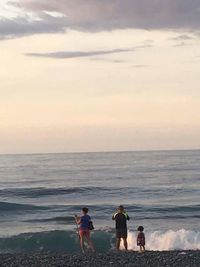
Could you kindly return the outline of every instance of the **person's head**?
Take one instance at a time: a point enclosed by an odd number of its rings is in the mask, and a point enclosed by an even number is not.
[[[82,209],[83,214],[87,214],[88,212],[88,208],[84,207]]]
[[[119,213],[120,212],[124,212],[124,206],[120,205],[118,208]]]
[[[143,226],[139,226],[137,230],[137,231],[142,232],[144,231],[144,227]]]

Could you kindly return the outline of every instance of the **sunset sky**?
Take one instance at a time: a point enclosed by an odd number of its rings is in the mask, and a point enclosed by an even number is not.
[[[57,152],[138,150],[173,149],[200,149],[200,0],[192,0],[61,0],[0,0],[0,7],[0,153],[24,153]]]

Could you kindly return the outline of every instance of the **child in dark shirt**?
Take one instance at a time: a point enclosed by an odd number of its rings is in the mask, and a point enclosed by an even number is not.
[[[141,247],[140,248],[140,252],[145,252],[145,236],[143,232],[144,231],[144,227],[143,226],[139,226],[137,230],[138,230],[137,242],[137,246]]]

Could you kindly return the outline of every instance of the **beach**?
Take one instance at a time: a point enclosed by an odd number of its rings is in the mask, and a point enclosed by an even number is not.
[[[75,254],[63,253],[48,252],[32,253],[0,254],[0,266],[5,267],[18,267],[27,266],[32,267],[63,266],[67,266],[71,267],[76,266],[98,267],[107,266],[121,266],[146,267],[144,266],[153,267],[159,267],[163,266],[176,267],[190,267],[200,267],[200,251],[197,250],[193,251],[165,251],[161,252],[155,251],[148,251],[144,253],[132,252],[133,251],[125,252],[111,252],[107,253],[87,254],[84,255],[79,253]]]

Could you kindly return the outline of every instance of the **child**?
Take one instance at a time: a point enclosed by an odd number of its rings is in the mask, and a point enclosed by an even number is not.
[[[145,236],[143,232],[144,231],[144,227],[143,226],[139,226],[137,230],[139,232],[137,238],[137,246],[141,247],[140,248],[140,252],[145,252]]]

